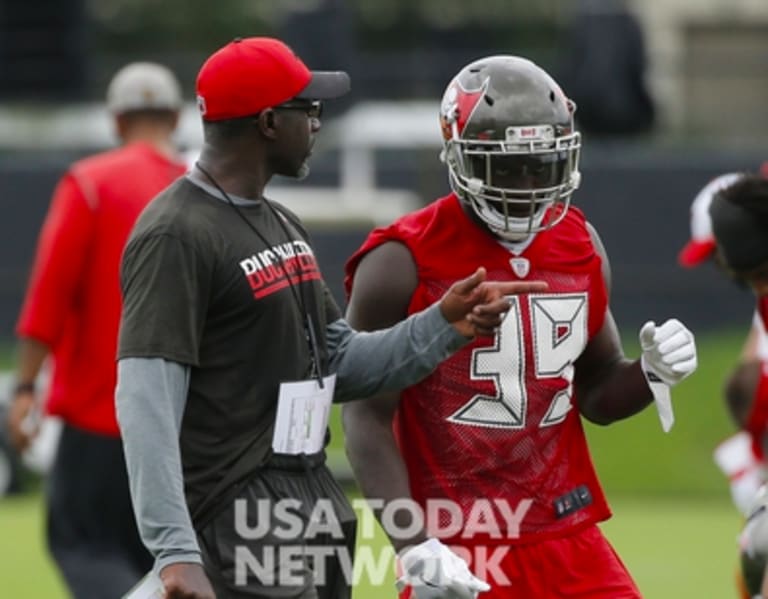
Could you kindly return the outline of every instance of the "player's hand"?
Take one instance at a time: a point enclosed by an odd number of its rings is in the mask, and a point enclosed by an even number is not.
[[[482,335],[493,335],[503,319],[510,306],[508,295],[546,291],[548,284],[542,281],[486,281],[486,270],[480,266],[474,274],[453,284],[440,301],[440,308],[445,319],[453,325],[459,333],[467,337]]]
[[[32,389],[16,392],[11,404],[8,415],[8,427],[10,435],[10,440],[17,451],[21,452],[28,448],[39,432],[39,416],[35,393]]]
[[[406,586],[411,586],[414,599],[474,599],[481,592],[490,590],[490,585],[471,574],[466,562],[437,539],[431,538],[409,549],[400,554],[399,561],[404,573],[397,581],[398,592],[402,592]]]
[[[697,364],[697,355],[694,334],[679,321],[675,319],[669,319],[658,328],[652,320],[644,324],[639,333],[639,340],[643,352],[641,359],[643,370],[647,376],[649,372],[656,375],[659,379],[668,385],[673,386],[695,371]]]
[[[202,566],[196,563],[174,563],[164,567],[159,573],[165,590],[164,599],[216,599],[215,594]]]

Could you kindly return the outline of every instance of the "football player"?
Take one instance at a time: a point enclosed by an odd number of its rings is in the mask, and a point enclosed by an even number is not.
[[[768,385],[759,385],[764,364],[768,364],[768,336],[759,314],[756,312],[737,366],[731,374],[726,388],[725,399],[726,407],[739,432],[720,443],[714,453],[715,462],[728,479],[732,498],[737,509],[746,517],[757,491],[766,479],[763,440],[768,412]],[[714,194],[737,181],[743,173],[732,172],[717,176],[707,183],[698,193],[691,204],[690,217],[691,237],[678,255],[678,263],[683,267],[692,268],[711,261],[715,261],[716,249],[709,209]]]
[[[714,194],[709,210],[717,251],[717,258],[731,276],[749,286],[756,296],[756,311],[764,328],[768,322],[768,179],[756,174],[746,174],[728,186]],[[759,430],[749,432],[764,442],[768,389],[768,373],[760,360],[754,360],[739,367],[727,385],[727,392],[746,405],[751,405],[749,421],[761,426]],[[760,592],[762,597],[768,597],[768,582],[754,574],[754,560],[744,559],[742,569],[749,592],[753,594]],[[742,542],[743,556],[755,556],[754,548],[760,546],[753,538],[756,517],[764,511],[764,507],[755,514],[755,510],[750,510]],[[749,544],[743,539],[753,539]],[[757,446],[762,450],[762,442]]]
[[[387,227],[375,230],[347,263],[348,318],[359,329],[378,329],[393,324],[437,298],[450,284],[482,262],[498,280],[546,280],[550,290],[512,298],[510,310],[493,338],[468,345],[421,383],[402,392],[344,406],[343,416],[349,457],[364,495],[376,501],[383,526],[400,557],[400,585],[418,598],[470,598],[491,585],[484,598],[548,598],[574,596],[617,599],[641,596],[630,575],[596,524],[611,515],[590,459],[581,418],[604,425],[632,416],[656,400],[666,430],[672,423],[669,389],[696,370],[695,336],[679,320],[645,324],[640,331],[641,359],[626,359],[609,305],[610,266],[597,232],[570,200],[580,181],[579,162],[581,138],[573,123],[575,107],[552,78],[533,62],[516,56],[491,56],[465,66],[448,85],[440,107],[443,153],[452,192]],[[388,510],[386,506],[407,504],[412,500],[419,509]]]

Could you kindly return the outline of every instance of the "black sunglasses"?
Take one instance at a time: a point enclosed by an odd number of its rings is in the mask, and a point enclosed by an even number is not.
[[[301,110],[305,112],[308,117],[317,119],[321,118],[323,110],[323,106],[322,102],[318,100],[312,101],[292,100],[276,106],[273,109]]]

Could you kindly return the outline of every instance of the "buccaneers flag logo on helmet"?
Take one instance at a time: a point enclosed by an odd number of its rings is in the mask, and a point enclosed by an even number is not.
[[[467,90],[462,87],[461,83],[455,80],[447,89],[443,97],[441,105],[441,126],[443,137],[447,140],[453,138],[453,132],[452,128],[455,122],[458,135],[461,134],[480,100],[486,92],[488,87],[488,78],[485,78],[479,89]]]

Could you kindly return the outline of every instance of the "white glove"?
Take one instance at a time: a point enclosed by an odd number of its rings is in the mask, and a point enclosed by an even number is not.
[[[650,371],[668,385],[673,386],[695,371],[697,364],[696,347],[693,333],[689,330],[679,321],[675,319],[670,319],[657,328],[653,321],[646,322],[641,329],[639,335],[640,344],[643,351],[642,357],[644,373]]]
[[[670,319],[658,327],[651,321],[646,322],[640,330],[639,339],[642,350],[641,366],[655,399],[664,431],[669,432],[674,421],[669,389],[696,370],[697,364],[696,347],[693,333],[676,319]]]
[[[404,551],[399,558],[404,573],[397,581],[398,592],[402,592],[406,586],[412,586],[414,599],[475,599],[479,592],[490,590],[490,586],[485,582],[475,577],[470,571],[466,562],[437,539],[431,538]]]

